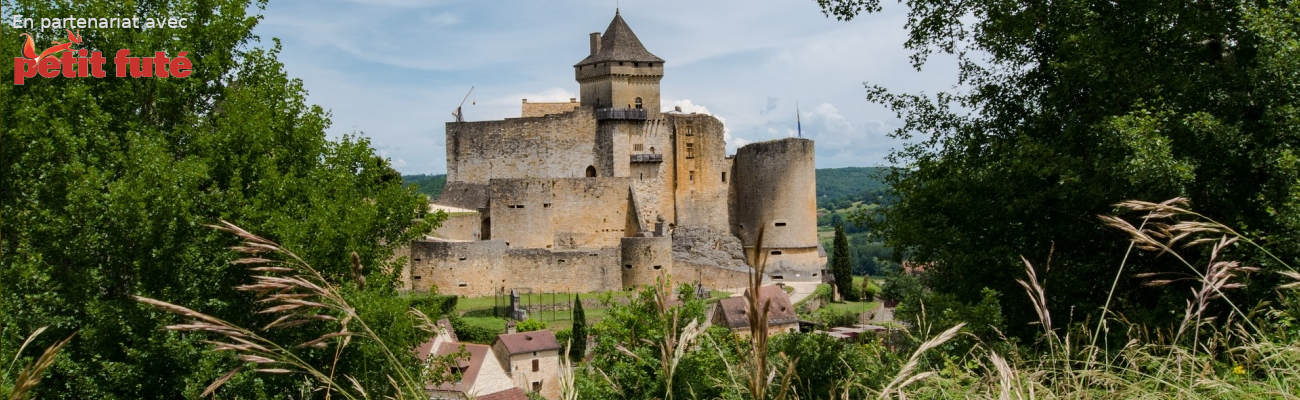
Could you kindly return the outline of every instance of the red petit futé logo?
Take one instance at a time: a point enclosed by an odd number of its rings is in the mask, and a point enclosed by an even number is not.
[[[82,43],[82,38],[68,29],[66,42],[55,41],[54,45],[37,54],[34,39],[28,34],[24,33],[23,57],[14,57],[14,85],[24,85],[26,79],[35,77],[52,78],[61,76],[67,78],[105,78],[107,75],[103,68],[106,60],[100,51],[89,52],[85,49],[75,49],[74,46]],[[133,78],[165,77],[186,78],[192,73],[193,66],[185,51],[179,52],[175,58],[168,58],[165,52],[157,52],[151,57],[130,57],[130,49],[119,49],[114,56],[113,63],[116,77],[125,77],[129,74]]]

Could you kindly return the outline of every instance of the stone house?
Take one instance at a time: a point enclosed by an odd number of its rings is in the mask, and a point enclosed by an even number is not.
[[[774,285],[760,286],[758,301],[759,307],[770,300],[768,319],[768,335],[797,332],[799,327],[799,320],[786,292],[781,287]],[[714,325],[726,327],[737,333],[744,335],[749,335],[750,314],[747,296],[750,291],[746,290],[745,295],[721,299],[714,308],[711,320]]]
[[[438,385],[426,384],[426,391],[430,399],[464,399],[475,398],[481,400],[527,400],[527,394],[514,386],[497,357],[492,354],[492,349],[485,345],[459,342],[448,321],[444,319],[437,322],[439,333],[413,350],[419,360],[426,361],[432,356],[443,356],[463,351],[467,352],[469,357],[459,359],[453,369],[461,374],[461,380],[454,382],[449,382]]]
[[[559,368],[560,346],[553,332],[548,330],[500,334],[491,347],[513,383],[515,387],[530,392],[535,392],[548,399],[557,399],[560,393],[558,378]]]

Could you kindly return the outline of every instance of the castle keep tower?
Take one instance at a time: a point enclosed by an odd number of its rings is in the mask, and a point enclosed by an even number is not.
[[[660,111],[659,83],[663,75],[663,60],[647,51],[616,10],[616,14],[603,34],[590,33],[590,54],[574,66],[576,78],[580,85],[580,102],[582,106],[600,109],[625,109],[644,110],[647,119],[656,119]]]

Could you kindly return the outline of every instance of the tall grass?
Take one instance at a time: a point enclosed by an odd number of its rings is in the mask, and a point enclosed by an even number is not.
[[[1231,292],[1249,285],[1245,278],[1261,271],[1241,260],[1225,259],[1229,249],[1244,243],[1261,251],[1280,267],[1284,283],[1274,288],[1280,296],[1296,296],[1291,291],[1300,286],[1300,274],[1255,241],[1218,222],[1190,210],[1184,198],[1160,202],[1127,201],[1115,205],[1121,210],[1139,214],[1137,226],[1121,216],[1099,216],[1104,224],[1128,234],[1133,249],[1152,252],[1174,258],[1187,269],[1181,274],[1125,274],[1129,254],[1120,263],[1115,279],[1139,279],[1149,286],[1192,283],[1180,323],[1168,328],[1131,323],[1111,310],[1109,299],[1102,308],[1095,330],[1081,324],[1063,329],[1053,326],[1039,270],[1023,257],[1024,277],[1018,280],[1038,317],[1046,350],[1010,347],[1010,354],[998,354],[990,343],[978,343],[966,354],[944,354],[947,360],[957,362],[908,389],[906,383],[915,365],[916,353],[889,384],[877,392],[883,397],[1014,399],[1103,398],[1159,398],[1182,399],[1219,398],[1300,398],[1300,344],[1274,332],[1296,323],[1273,306],[1260,305],[1248,312],[1232,300]],[[1097,345],[1099,337],[1107,335],[1112,326],[1121,328],[1126,341],[1116,349]],[[1209,311],[1220,304],[1231,311],[1219,317]],[[1203,254],[1205,259],[1197,262],[1192,254]],[[916,350],[935,348],[927,342]]]
[[[12,359],[3,370],[4,374],[0,376],[0,398],[11,400],[24,400],[32,398],[31,391],[39,385],[43,378],[45,370],[53,364],[58,353],[64,347],[73,339],[75,333],[49,346],[34,360],[26,364],[20,369],[15,370],[26,348],[45,331],[48,327],[41,327],[30,333],[14,354]]]
[[[231,263],[246,267],[252,274],[252,283],[236,286],[235,290],[251,294],[262,307],[257,313],[275,317],[273,321],[261,327],[245,328],[204,313],[156,299],[136,296],[137,301],[186,318],[185,322],[166,326],[170,330],[203,334],[214,338],[207,341],[213,350],[232,352],[243,364],[232,369],[206,387],[200,397],[212,395],[235,375],[247,369],[264,374],[301,374],[326,400],[336,396],[348,399],[368,399],[376,388],[367,388],[352,376],[338,373],[337,368],[344,349],[361,339],[375,343],[383,355],[382,361],[396,374],[386,376],[394,399],[426,399],[425,384],[455,378],[445,375],[453,357],[431,357],[418,374],[411,373],[398,353],[410,349],[393,349],[361,318],[338,287],[294,253],[269,240],[250,233],[228,222],[223,221],[212,228],[233,234],[243,241],[230,249],[245,256]],[[301,329],[308,325],[328,328],[325,334],[296,343],[280,343],[269,338],[267,333],[279,330]],[[332,356],[323,364],[306,354],[313,349],[332,350]],[[411,309],[421,326],[432,334],[436,326],[417,310]],[[360,264],[354,255],[351,268],[359,286],[363,284]]]
[[[1251,284],[1250,275],[1265,273],[1244,260],[1231,259],[1232,248],[1245,245],[1258,250],[1279,266],[1282,283],[1273,288],[1283,301],[1300,287],[1300,274],[1257,242],[1228,227],[1190,210],[1183,198],[1157,203],[1126,200],[1116,206],[1131,216],[1100,216],[1101,222],[1128,235],[1132,245],[1117,267],[1111,289],[1095,324],[1054,325],[1043,271],[1022,256],[1023,276],[1016,280],[1033,308],[1042,331],[1038,344],[988,343],[965,333],[964,323],[933,333],[923,311],[915,326],[913,346],[886,377],[861,378],[879,365],[825,366],[848,369],[850,373],[834,393],[796,393],[791,382],[798,378],[797,354],[770,354],[767,317],[771,306],[759,297],[766,265],[762,230],[748,256],[753,267],[748,284],[748,352],[734,362],[722,358],[725,368],[714,381],[733,389],[737,398],[759,399],[838,398],[963,398],[988,399],[1163,398],[1176,399],[1227,398],[1300,398],[1300,345],[1293,339],[1300,335],[1277,333],[1300,325],[1289,306],[1264,304],[1245,308],[1233,301],[1233,293]],[[236,262],[255,272],[254,283],[236,288],[256,295],[267,306],[260,312],[279,317],[260,329],[244,329],[186,308],[143,297],[140,301],[186,317],[188,321],[167,328],[212,335],[214,349],[233,352],[246,363],[212,384],[204,394],[209,394],[243,367],[266,373],[292,373],[306,375],[326,397],[365,398],[370,394],[349,376],[337,377],[334,368],[342,348],[359,339],[383,343],[334,287],[303,261],[275,244],[224,222],[219,228],[239,236],[244,242],[234,249],[247,255]],[[1120,279],[1141,281],[1150,286],[1189,284],[1191,288],[1177,326],[1151,326],[1130,322],[1110,307]],[[656,342],[666,399],[672,399],[677,363],[692,351],[710,351],[696,343],[707,323],[679,321],[668,279],[655,287],[656,316],[667,322],[665,336]],[[1178,274],[1128,273],[1129,255],[1135,251],[1152,252],[1176,259],[1186,270]],[[311,323],[333,327],[330,333],[301,343],[280,346],[259,333]],[[419,398],[428,376],[401,373],[389,378],[396,398]],[[296,354],[297,348],[333,349],[334,363],[315,366]],[[560,378],[563,399],[577,398],[572,365],[561,356]],[[974,346],[944,346],[957,337],[970,336]],[[1112,346],[1104,339],[1115,336],[1124,338],[1121,345]],[[386,362],[398,362],[392,351],[387,351]],[[638,357],[621,346],[619,351]],[[1229,312],[1212,312],[1224,306]]]

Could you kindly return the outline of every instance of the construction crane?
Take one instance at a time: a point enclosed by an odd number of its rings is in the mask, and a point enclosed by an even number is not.
[[[464,103],[470,96],[474,90],[474,86],[471,87],[455,110],[452,114],[456,122],[463,122],[463,112],[462,108]],[[471,103],[472,105],[476,104],[476,101]]]

